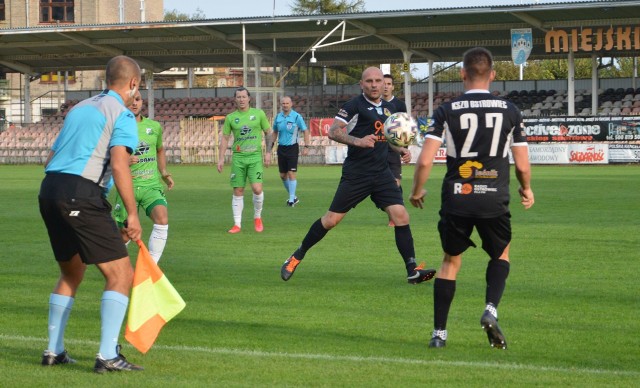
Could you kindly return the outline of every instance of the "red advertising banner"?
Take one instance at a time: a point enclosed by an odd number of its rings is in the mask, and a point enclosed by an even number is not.
[[[532,118],[524,118],[525,130],[527,141],[531,143],[544,142],[589,142],[600,141],[604,142],[609,141],[640,141],[640,116],[620,116],[574,117],[566,117],[554,116],[556,117]]]
[[[333,122],[334,118],[313,118],[309,120],[309,124],[310,132],[311,136],[327,136],[329,129]]]

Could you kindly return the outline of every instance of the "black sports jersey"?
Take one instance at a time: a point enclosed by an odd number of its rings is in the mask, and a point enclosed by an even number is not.
[[[343,165],[343,175],[367,175],[380,172],[388,168],[388,145],[385,138],[383,128],[386,118],[395,112],[393,105],[383,100],[377,105],[367,99],[362,94],[346,102],[341,108],[335,118],[348,124],[348,133],[352,136],[360,138],[373,134],[377,137],[376,142],[373,148],[364,148],[348,145],[348,153]]]
[[[447,169],[442,188],[442,210],[454,215],[484,218],[496,217],[508,212],[510,170],[508,150],[512,146],[527,146],[520,110],[513,104],[486,91],[473,90],[451,101],[445,103],[436,110],[430,130],[426,137],[434,137],[442,140],[446,137],[447,161]]]
[[[395,106],[395,112],[407,112],[406,104],[401,100],[393,96],[392,97],[388,102]]]
[[[402,101],[393,96],[388,102],[395,106],[395,112],[407,112],[406,104]],[[401,158],[400,154],[396,152],[389,148],[388,161],[390,164],[401,165]],[[400,168],[399,166],[395,168]]]

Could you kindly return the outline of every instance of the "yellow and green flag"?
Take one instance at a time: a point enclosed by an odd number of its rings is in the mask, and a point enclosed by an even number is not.
[[[143,242],[138,240],[139,249],[138,258],[136,264],[129,308],[125,337],[134,347],[144,354],[150,349],[163,326],[170,320],[183,310],[186,304],[152,258]]]

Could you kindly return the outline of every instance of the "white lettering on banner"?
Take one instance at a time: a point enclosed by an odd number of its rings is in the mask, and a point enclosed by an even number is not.
[[[589,135],[593,136],[601,134],[601,129],[599,125],[552,125],[539,124],[531,126],[525,126],[526,136],[544,135],[561,136],[574,136]]]

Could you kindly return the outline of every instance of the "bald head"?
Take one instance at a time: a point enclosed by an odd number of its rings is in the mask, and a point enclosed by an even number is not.
[[[363,71],[361,80],[360,85],[366,98],[370,100],[375,103],[379,102],[384,85],[383,78],[383,73],[379,68],[375,67],[369,67]]]
[[[106,79],[107,87],[117,93],[121,96],[126,106],[130,106],[141,81],[141,71],[137,62],[129,57],[120,55],[113,58],[107,63],[105,77]]]
[[[128,82],[131,78],[140,78],[141,72],[140,68],[136,61],[129,57],[121,55],[113,58],[108,62],[106,69],[106,82],[109,87],[114,86]]]
[[[292,101],[290,97],[288,96],[283,96],[280,101],[281,103],[282,112],[286,115],[291,111],[292,107]]]
[[[383,74],[381,70],[377,67],[367,67],[363,72],[361,78],[361,80],[365,80],[366,78],[374,76],[374,77],[378,77],[383,78]]]

